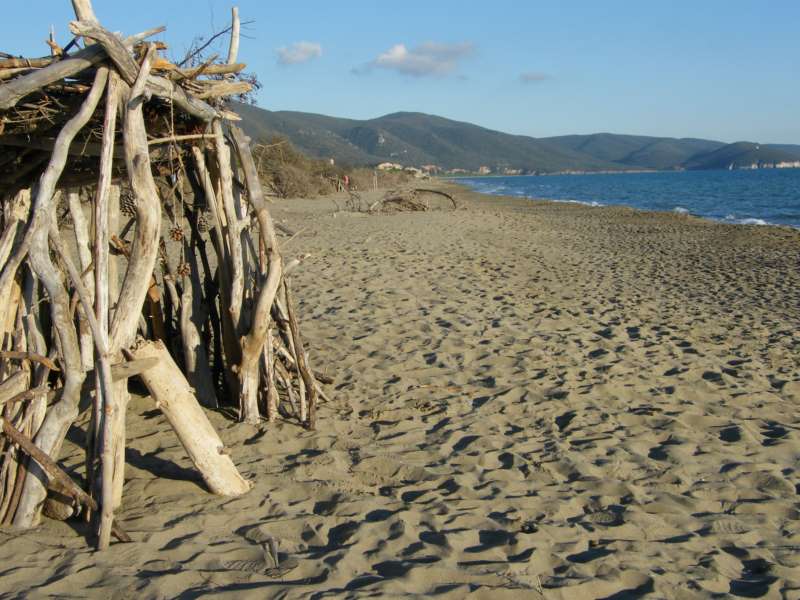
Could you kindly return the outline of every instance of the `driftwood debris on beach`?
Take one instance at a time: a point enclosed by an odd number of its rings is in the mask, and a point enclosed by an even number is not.
[[[28,58],[0,54],[0,219],[0,283],[2,339],[0,349],[0,524],[26,529],[38,524],[44,505],[76,499],[97,527],[99,548],[108,547],[111,534],[126,539],[113,514],[122,502],[125,462],[125,429],[129,377],[141,377],[212,493],[237,496],[249,490],[200,405],[213,409],[231,404],[240,420],[253,424],[282,417],[296,419],[306,428],[315,428],[317,400],[325,395],[309,362],[276,234],[247,137],[235,124],[237,116],[226,109],[225,98],[252,90],[238,58],[240,20],[234,7],[227,60],[218,63],[190,55],[189,64],[174,64],[159,54],[167,46],[151,40],[163,27],[123,38],[100,25],[89,0],[72,0],[76,18],[69,26],[75,39],[63,49],[50,39],[51,56]],[[79,483],[56,465],[67,433],[86,412],[92,414],[85,431],[85,470]]]
[[[438,199],[443,198],[447,200],[445,207],[454,210],[458,209],[459,205],[454,196],[442,190],[416,187],[404,187],[396,189],[390,189],[379,198],[371,202],[367,202],[358,191],[350,190],[345,203],[346,209],[353,212],[365,212],[370,214],[408,212],[423,212],[442,207],[437,204],[431,202],[429,196],[434,196]],[[337,209],[341,209],[334,199]]]

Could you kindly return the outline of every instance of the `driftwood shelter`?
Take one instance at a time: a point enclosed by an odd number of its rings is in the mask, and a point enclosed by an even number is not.
[[[52,56],[24,59],[0,53],[0,282],[2,341],[0,357],[0,524],[26,528],[38,524],[42,511],[65,517],[80,505],[97,526],[99,548],[108,547],[111,537],[128,538],[113,516],[123,493],[128,378],[138,375],[175,430],[211,492],[226,495],[244,494],[250,486],[237,470],[202,409],[229,405],[243,422],[295,418],[308,428],[314,428],[317,399],[324,395],[304,349],[287,275],[294,265],[284,263],[247,137],[236,125],[237,116],[226,109],[225,97],[247,92],[252,85],[239,76],[245,66],[237,62],[240,20],[234,8],[227,60],[181,67],[162,57],[163,44],[151,41],[162,27],[124,38],[101,27],[88,0],[72,0],[76,18],[69,27],[76,38],[64,49],[51,40]],[[56,464],[67,432],[86,411],[92,414],[85,432],[85,480],[74,480]]]

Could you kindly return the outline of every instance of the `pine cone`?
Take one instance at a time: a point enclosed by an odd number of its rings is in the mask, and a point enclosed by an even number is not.
[[[197,220],[197,228],[200,233],[205,233],[209,231],[210,225],[208,217],[208,214],[205,210],[199,213]]]
[[[174,241],[179,242],[183,240],[184,236],[184,232],[182,228],[178,226],[172,227],[169,232],[170,238]]]
[[[123,189],[120,194],[120,211],[125,215],[129,217],[136,217],[136,198],[131,189]]]

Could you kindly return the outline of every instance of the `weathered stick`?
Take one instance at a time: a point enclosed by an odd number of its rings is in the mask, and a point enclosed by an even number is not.
[[[97,351],[97,360],[99,379],[98,393],[104,398],[111,398],[113,391],[107,340],[104,335],[92,309],[92,300],[89,292],[63,246],[57,228],[53,225],[50,232],[52,242],[69,274],[78,293]],[[110,470],[106,470],[103,475],[103,495],[101,507],[101,519],[98,537],[98,546],[101,550],[107,548],[110,542],[111,526],[113,519],[113,504],[111,496],[112,488],[110,481]],[[103,439],[103,456],[106,461],[104,467],[109,469],[114,465],[110,462],[110,452],[106,452],[107,438]],[[110,421],[110,410],[104,410],[104,434],[107,425]],[[112,408],[107,405],[103,408]]]
[[[283,285],[286,301],[286,307],[288,314],[290,328],[295,347],[296,363],[297,369],[301,376],[306,388],[308,407],[308,419],[305,424],[307,428],[313,430],[316,426],[317,388],[313,373],[308,366],[302,339],[299,330],[299,326],[294,312],[293,301],[288,278],[284,278]]]
[[[0,358],[18,360],[33,361],[44,365],[52,371],[58,371],[60,370],[56,364],[49,358],[40,354],[34,352],[12,351],[0,351]]]
[[[69,426],[77,416],[80,391],[84,377],[76,332],[71,320],[69,308],[69,298],[58,270],[54,267],[50,258],[48,241],[49,225],[54,216],[53,207],[57,199],[54,194],[55,185],[65,165],[69,145],[77,133],[90,118],[98,104],[107,80],[108,70],[102,67],[97,72],[93,86],[77,115],[66,124],[57,137],[61,143],[55,149],[49,165],[40,181],[33,215],[25,237],[28,241],[28,248],[24,248],[24,242],[6,266],[0,279],[0,292],[4,289],[3,279],[12,280],[20,262],[29,248],[31,266],[44,285],[50,298],[52,320],[58,334],[65,376],[63,393],[58,403],[48,411],[36,437],[36,444],[49,455],[57,457]],[[15,526],[22,528],[32,527],[38,522],[42,506],[47,494],[42,473],[32,469],[25,481],[20,502],[14,520]]]
[[[190,275],[184,282],[180,306],[180,320],[181,336],[184,352],[184,365],[188,379],[200,398],[203,405],[212,408],[217,408],[218,404],[212,376],[209,367],[207,354],[200,333],[198,314],[200,310],[199,302],[201,291],[200,277],[198,271],[198,265],[193,261]],[[191,251],[187,243],[187,251]]]
[[[170,423],[195,466],[200,472],[210,491],[216,494],[226,496],[236,496],[246,493],[251,487],[249,482],[242,478],[229,456],[225,453],[223,444],[199,405],[192,389],[162,342],[141,341],[129,354],[134,359],[156,358],[158,362],[153,368],[142,373],[141,377],[158,407]]]
[[[75,34],[96,40],[104,49],[114,63],[126,83],[133,85],[139,71],[135,61],[129,52],[124,42],[96,23],[84,21],[74,21],[70,23],[70,30]],[[183,111],[204,121],[211,121],[222,116],[213,108],[195,97],[188,94],[174,82],[162,77],[151,76],[149,72],[143,83],[149,93],[172,102]]]
[[[240,20],[238,7],[233,6],[231,10],[232,14],[232,20],[231,33],[228,53],[226,62],[230,65],[236,63],[238,55],[240,38]]]
[[[254,309],[253,322],[249,333],[241,339],[242,355],[238,370],[243,411],[242,418],[248,422],[258,422],[258,402],[259,360],[267,340],[271,317],[270,313],[282,278],[282,260],[279,250],[274,226],[263,197],[263,193],[249,145],[249,140],[240,128],[233,126],[231,130],[234,142],[245,177],[249,201],[255,212],[258,220],[260,233],[268,256],[267,278],[263,283]]]
[[[73,76],[93,66],[107,58],[105,50],[99,45],[92,45],[76,53],[69,58],[55,62],[47,67],[31,73],[0,86],[0,110],[12,108],[25,96],[56,82]],[[126,48],[131,48],[137,43],[152,36],[164,31],[165,27],[158,27],[127,38],[123,42]]]
[[[227,222],[227,238],[230,255],[230,266],[232,271],[230,283],[231,288],[229,309],[236,335],[240,334],[240,323],[244,285],[244,266],[242,249],[238,226],[239,222],[233,195],[233,181],[229,147],[226,142],[220,121],[215,121],[212,126],[216,148],[217,164],[219,171],[219,183],[224,211]]]
[[[73,229],[79,262],[85,285],[89,286],[92,279],[90,271],[92,264],[92,255],[89,246],[89,235],[87,222],[82,207],[78,190],[73,189],[66,192],[70,215],[73,222]],[[89,371],[93,363],[93,353],[94,349],[91,333],[86,322],[86,318],[81,307],[79,314],[81,352],[84,370]],[[90,292],[92,299],[94,295]]]
[[[34,234],[43,228],[47,229],[47,222],[55,211],[55,188],[66,164],[70,145],[77,134],[91,118],[102,96],[108,76],[108,69],[100,68],[97,72],[92,88],[75,116],[66,123],[59,133],[50,161],[39,182],[36,197],[33,204],[32,215],[23,239],[10,258],[3,266],[0,276],[0,298],[8,296],[11,281],[15,276],[18,268],[30,248]],[[5,87],[0,87],[1,95]]]
[[[37,462],[50,479],[58,482],[60,486],[82,504],[92,510],[97,510],[99,505],[89,496],[65,473],[59,467],[45,452],[36,446],[34,442],[18,431],[5,419],[0,417],[3,433]],[[118,524],[114,523],[112,527],[112,532],[116,538],[122,542],[130,542],[131,539]]]
[[[79,20],[91,21],[92,22],[98,22],[90,0],[72,0],[73,9],[76,16]]]
[[[109,204],[111,193],[112,174],[115,143],[117,114],[119,106],[119,79],[115,71],[111,71],[108,82],[103,127],[102,146],[95,202],[94,286],[95,294],[94,314],[98,324],[100,342],[107,350],[109,346]],[[103,413],[103,407],[113,402],[113,398],[107,398],[103,393],[102,374],[98,371],[95,375],[95,395],[93,399],[93,409],[88,434],[89,442],[87,450],[86,464],[88,487],[91,493],[95,493],[97,452],[102,446],[101,432],[105,424]]]
[[[142,283],[150,281],[158,254],[158,244],[160,236],[161,208],[158,192],[152,173],[149,159],[146,129],[143,116],[143,107],[145,100],[145,88],[156,46],[151,45],[144,59],[137,78],[126,102],[123,135],[126,168],[131,189],[135,195],[136,224],[129,262],[123,281],[109,334],[109,354],[115,356],[134,342],[144,301],[149,288]],[[125,463],[125,416],[128,400],[127,383],[114,385],[113,418],[111,441],[113,445],[113,503],[115,507],[121,505]],[[103,478],[111,474],[105,470],[105,461]]]

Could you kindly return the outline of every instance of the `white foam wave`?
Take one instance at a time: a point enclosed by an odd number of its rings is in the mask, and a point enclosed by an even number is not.
[[[725,217],[725,221],[734,223],[738,224],[749,225],[756,225],[761,226],[770,225],[770,223],[762,219],[758,218],[739,218],[732,214],[730,214]]]
[[[678,206],[673,209],[673,212],[680,214],[689,214],[690,212],[688,209]]]
[[[592,207],[596,208],[606,206],[600,202],[592,201],[567,200],[559,199],[548,199],[549,200],[561,203],[576,204],[584,206]]]

